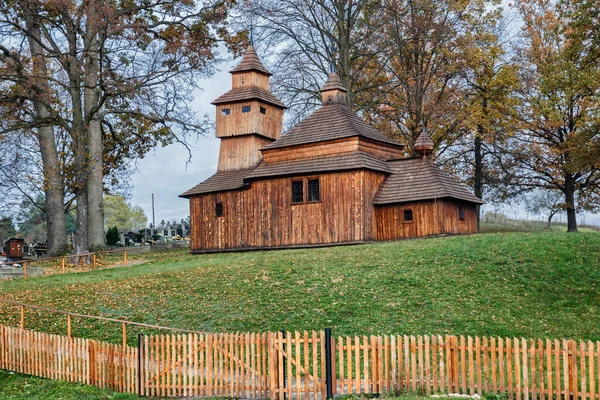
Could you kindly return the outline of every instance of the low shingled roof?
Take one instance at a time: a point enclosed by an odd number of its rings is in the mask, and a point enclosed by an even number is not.
[[[266,164],[262,163],[246,177],[246,180],[260,178],[280,176],[302,175],[320,172],[325,172],[349,170],[366,169],[384,172],[390,172],[390,168],[384,160],[364,152],[356,152],[324,157],[286,161]]]
[[[193,195],[211,193],[223,191],[239,189],[246,186],[244,179],[253,169],[247,169],[235,171],[221,171],[214,174],[204,181],[178,196],[183,198],[187,198]]]
[[[384,181],[374,199],[373,203],[377,205],[408,202],[444,198],[452,198],[478,204],[485,203],[461,185],[453,178],[443,171],[428,158],[413,158],[408,159],[389,161],[391,173]]]
[[[228,103],[242,102],[252,100],[258,100],[275,106],[283,109],[287,108],[284,103],[279,100],[279,99],[269,92],[263,89],[256,87],[243,87],[230,90],[216,99],[210,104],[216,105]]]
[[[365,122],[357,115],[346,104],[332,104],[323,106],[286,133],[279,139],[265,146],[262,150],[267,150],[312,143],[358,136],[385,143],[402,146],[400,143],[383,135],[376,129]]]

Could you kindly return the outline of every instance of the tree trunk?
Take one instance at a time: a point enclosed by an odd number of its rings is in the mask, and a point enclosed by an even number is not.
[[[547,229],[549,230],[551,229],[551,225],[552,219],[554,215],[554,213],[550,213],[547,220]]]
[[[54,129],[51,125],[39,127],[37,136],[40,148],[44,181],[45,206],[46,220],[48,255],[55,256],[65,253],[68,249],[64,205],[64,190],[55,138]],[[26,20],[26,25],[28,32],[28,40],[33,62],[33,72],[36,80],[35,85],[43,92],[48,92],[47,68],[42,49],[38,42],[42,40],[39,27],[35,24],[32,13]],[[41,119],[49,119],[50,113],[46,106],[41,101],[33,100],[34,106],[37,116]]]
[[[481,149],[482,141],[480,134],[484,133],[483,132],[483,127],[478,125],[478,133],[475,137],[474,144],[474,160],[475,164],[474,177],[474,186],[473,188],[475,197],[482,198],[483,172],[482,153]],[[477,224],[478,232],[480,227],[480,204],[477,204],[476,206]]]
[[[576,217],[575,206],[575,184],[572,177],[569,175],[567,175],[565,181],[565,191],[564,189],[565,197],[565,205],[567,213],[567,221],[568,227],[567,232],[578,232]]]
[[[88,246],[92,251],[96,251],[104,247],[105,243],[103,206],[103,162],[101,122],[98,118],[99,96],[97,87],[98,83],[98,42],[92,18],[88,18],[86,26],[86,40],[85,47],[88,51],[85,57],[84,71],[85,77],[84,104],[87,135],[88,178],[86,188],[87,193],[88,231]],[[94,2],[90,2],[90,13],[95,9]]]

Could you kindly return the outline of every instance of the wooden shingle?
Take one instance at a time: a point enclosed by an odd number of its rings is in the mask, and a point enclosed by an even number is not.
[[[377,205],[447,198],[452,198],[478,204],[483,204],[482,200],[475,196],[449,175],[443,171],[428,158],[415,158],[409,159],[390,161],[391,174],[386,178],[372,202]]]

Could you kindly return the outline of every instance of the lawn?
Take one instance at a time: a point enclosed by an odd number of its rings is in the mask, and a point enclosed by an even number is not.
[[[139,399],[138,396],[117,393],[112,391],[99,389],[94,387],[54,380],[43,379],[19,374],[14,374],[6,371],[0,370],[0,399],[21,400],[42,400],[49,399],[72,400],[84,400],[88,399],[101,400],[128,400]]]
[[[0,282],[0,297],[83,313],[209,332],[237,331],[314,330],[332,327],[334,334],[451,334],[565,338],[600,340],[600,233],[535,232],[531,233],[503,233],[448,237],[315,249],[198,255],[194,256],[181,252],[136,256],[149,260],[145,265]],[[120,326],[74,319],[73,335],[120,341]],[[26,327],[58,333],[66,333],[66,317],[28,312],[26,316]],[[19,316],[17,308],[0,305],[0,322],[18,325]],[[137,331],[130,330],[130,340],[133,345]]]

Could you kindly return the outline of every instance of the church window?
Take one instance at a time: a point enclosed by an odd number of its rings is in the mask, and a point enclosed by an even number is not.
[[[458,209],[458,217],[460,221],[464,221],[465,219],[464,208],[461,206],[459,206]]]
[[[216,203],[216,207],[215,212],[216,210],[216,216],[219,217],[223,216],[223,204],[221,203]]]
[[[304,186],[303,181],[292,181],[292,203],[302,203],[304,202],[304,198],[303,187]]]
[[[242,113],[249,113],[251,110],[251,106],[249,105],[247,105],[242,107]]]
[[[222,115],[225,116],[230,115],[230,108],[223,108],[221,111]]]
[[[404,222],[409,222],[413,221],[413,210],[411,209],[405,209],[404,212]]]
[[[260,113],[262,114],[266,114],[266,108],[264,107],[260,107]]]
[[[319,179],[310,179],[312,180],[308,180],[308,202],[316,202],[320,201],[320,194]]]

